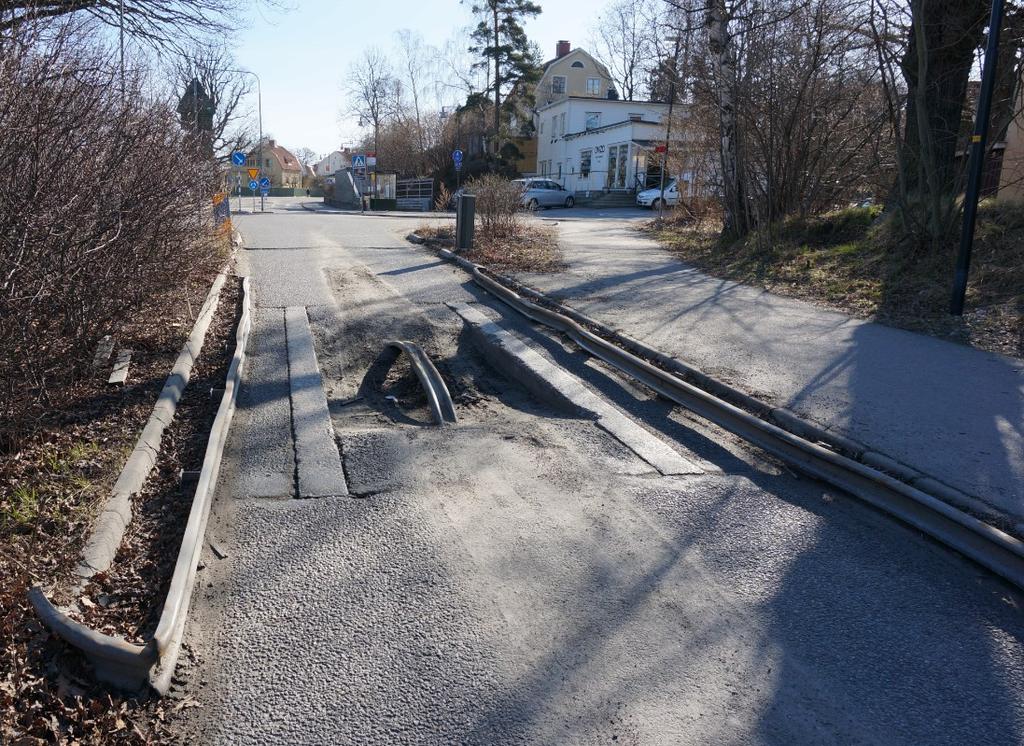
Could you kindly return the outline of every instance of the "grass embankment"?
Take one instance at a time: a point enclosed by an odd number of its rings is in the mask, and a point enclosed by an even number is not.
[[[965,313],[961,319],[948,314],[956,246],[938,252],[916,249],[898,240],[892,220],[881,214],[881,207],[849,208],[809,219],[791,219],[732,243],[720,240],[718,227],[707,223],[695,226],[680,219],[646,225],[645,230],[683,260],[715,276],[765,288],[777,294],[802,298],[861,317],[1019,357],[1024,356],[1024,206],[986,201],[980,206]]]
[[[493,236],[479,230],[475,233],[473,249],[460,253],[466,259],[498,271],[523,272],[547,272],[558,271],[563,265],[557,242],[557,233],[553,227],[528,224],[524,222],[510,235]],[[449,248],[454,247],[454,224],[442,225],[420,225],[415,232],[434,245]]]

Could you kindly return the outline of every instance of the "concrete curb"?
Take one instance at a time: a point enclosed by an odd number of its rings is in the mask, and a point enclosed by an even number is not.
[[[644,429],[612,405],[586,387],[580,379],[548,361],[517,336],[493,322],[477,310],[463,303],[448,303],[449,307],[461,317],[474,343],[495,368],[527,388],[539,398],[564,411],[590,419],[663,475],[699,474],[705,471],[684,457],[655,435]]]
[[[121,638],[100,633],[70,618],[54,607],[37,584],[29,590],[29,598],[39,617],[50,630],[83,652],[91,662],[98,680],[126,690],[138,690],[148,680],[159,693],[166,694],[178,655],[195,579],[195,574],[227,436],[236,404],[251,322],[251,296],[247,277],[243,282],[243,308],[236,333],[236,348],[228,371],[223,395],[211,430],[203,464],[171,583],[154,637],[144,645],[131,644]]]
[[[157,459],[164,430],[173,419],[179,402],[189,381],[193,366],[201,351],[205,336],[218,305],[220,293],[227,275],[221,272],[212,285],[191,332],[176,360],[146,424],[120,474],[86,544],[76,572],[83,581],[109,568],[120,545],[125,531],[132,519],[131,500],[143,487]]]
[[[823,444],[837,453],[862,463],[908,484],[928,495],[977,517],[1019,537],[1024,537],[1024,520],[996,509],[977,497],[972,496],[881,453],[858,441],[809,422],[785,408],[774,408],[738,389],[655,349],[621,331],[608,326],[552,299],[510,277],[492,272],[461,257],[447,249],[433,249],[441,256],[456,264],[472,275],[483,270],[504,286],[521,295],[551,307],[581,325],[594,331],[631,352],[655,362],[664,369],[679,375],[686,382],[808,441]],[[425,238],[412,231],[406,239],[413,243],[430,245]]]

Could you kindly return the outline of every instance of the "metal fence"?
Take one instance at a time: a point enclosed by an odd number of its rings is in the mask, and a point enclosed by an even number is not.
[[[428,211],[432,209],[434,194],[434,179],[403,179],[397,181],[395,191],[398,210]]]

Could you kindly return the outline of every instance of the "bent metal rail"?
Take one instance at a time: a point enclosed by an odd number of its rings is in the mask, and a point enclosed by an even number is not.
[[[928,535],[992,571],[1024,590],[1024,542],[930,495],[887,474],[783,429],[691,384],[595,334],[566,315],[529,301],[476,265],[443,249],[441,255],[467,269],[476,283],[527,317],[567,335],[585,350],[667,398],[783,460],[798,469],[842,489]],[[560,309],[560,305],[545,298],[547,304]],[[535,297],[545,297],[533,290]]]

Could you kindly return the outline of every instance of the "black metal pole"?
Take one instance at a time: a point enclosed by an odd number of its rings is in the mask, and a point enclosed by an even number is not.
[[[993,0],[975,124],[970,146],[969,174],[963,210],[961,240],[956,265],[950,311],[952,315],[961,316],[963,312],[975,228],[980,187],[985,159],[985,151],[998,52],[998,44],[1003,12],[1003,0]]]

